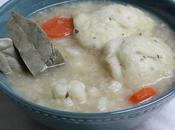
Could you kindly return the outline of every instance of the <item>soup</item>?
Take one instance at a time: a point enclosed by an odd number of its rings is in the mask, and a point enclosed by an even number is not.
[[[174,32],[162,21],[156,17],[144,11],[130,5],[121,4],[110,2],[78,2],[69,4],[56,6],[37,12],[31,16],[31,20],[38,24],[47,34],[52,45],[57,48],[64,58],[65,64],[59,67],[51,68],[35,77],[25,71],[14,71],[8,74],[7,77],[13,88],[18,94],[35,103],[52,108],[62,110],[76,112],[103,112],[120,110],[147,101],[148,99],[158,97],[170,88],[173,82],[174,58],[173,44],[174,42]],[[58,22],[53,22],[54,18]],[[72,28],[68,26],[73,26],[73,30]]]

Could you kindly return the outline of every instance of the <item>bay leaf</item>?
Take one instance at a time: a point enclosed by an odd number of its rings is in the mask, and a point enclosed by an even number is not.
[[[59,52],[59,51],[55,49],[49,41],[46,34],[43,31],[37,24],[26,18],[14,12],[12,12],[8,25],[8,30],[11,38],[12,38],[14,45],[17,49],[22,59],[29,70],[34,76],[42,72],[48,68],[51,67],[53,67],[61,65],[64,63],[64,60],[62,56]]]

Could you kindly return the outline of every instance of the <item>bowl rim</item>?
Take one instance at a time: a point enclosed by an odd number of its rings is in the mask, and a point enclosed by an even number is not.
[[[174,86],[169,90],[161,96],[155,99],[140,105],[130,107],[115,111],[109,112],[90,112],[86,113],[80,112],[75,112],[67,111],[56,109],[50,107],[44,106],[39,105],[28,100],[16,93],[10,86],[6,80],[6,78],[4,74],[0,72],[0,90],[1,90],[7,95],[17,101],[27,106],[40,111],[53,114],[55,115],[72,116],[70,117],[83,118],[98,117],[106,117],[111,115],[122,114],[128,113],[140,110],[142,109],[151,107],[151,106],[160,102],[175,94],[175,86]],[[7,2],[0,8],[0,13],[2,13],[7,9],[11,8],[16,3],[21,1],[15,0],[11,0]]]
[[[127,113],[132,112],[146,108],[148,108],[155,104],[160,102],[175,94],[175,88],[174,86],[167,92],[163,95],[156,99],[150,101],[146,103],[131,107],[115,111],[109,112],[90,112],[86,113],[80,112],[75,112],[67,111],[56,109],[50,107],[44,106],[42,106],[26,99],[18,94],[9,86],[12,86],[8,84],[8,81],[6,81],[6,78],[4,74],[0,73],[0,90],[1,90],[7,95],[17,101],[23,104],[33,108],[40,111],[53,114],[60,115],[58,114],[69,115],[67,116],[73,115],[73,116],[81,118],[80,116],[84,117],[103,116],[105,117],[106,116],[119,114],[123,114]]]

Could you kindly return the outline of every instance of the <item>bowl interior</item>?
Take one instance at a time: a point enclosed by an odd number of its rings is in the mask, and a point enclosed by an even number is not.
[[[8,2],[1,8],[0,9],[0,28],[1,26],[0,33],[0,38],[4,37],[8,37],[7,26],[7,22],[11,11],[16,11],[20,13],[25,16],[28,16],[35,12],[39,11],[46,8],[60,4],[63,4],[71,2],[78,1],[79,0],[72,0],[68,1],[62,0],[42,0],[38,1],[34,0],[28,0],[20,1],[16,0],[12,0]],[[119,2],[124,2],[129,3],[144,9],[151,12],[155,14],[166,22],[170,25],[172,29],[175,29],[175,8],[175,2],[169,1],[162,1],[163,3],[158,2],[154,2],[150,0],[145,1],[143,0],[114,0],[112,1]],[[93,113],[84,113],[68,112],[57,110],[56,110],[38,105],[26,100],[22,97],[15,93],[8,82],[5,77],[1,72],[0,75],[0,89],[2,89],[6,94],[12,98],[14,98],[24,104],[26,104],[40,110],[47,111],[54,113],[69,114],[73,113],[78,116],[82,115],[91,116],[95,114]],[[105,114],[111,115],[109,114],[124,113],[131,111],[138,110],[151,105],[164,99],[174,94],[175,92],[175,87],[172,87],[172,88],[159,98],[147,103],[137,106],[130,108],[125,109],[118,111],[112,112],[98,113],[94,113],[100,116],[101,116]],[[162,4],[164,5],[162,8]]]

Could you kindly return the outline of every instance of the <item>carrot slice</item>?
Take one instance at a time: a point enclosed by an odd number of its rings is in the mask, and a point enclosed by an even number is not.
[[[138,91],[133,94],[129,99],[129,101],[135,104],[137,104],[146,100],[156,95],[157,94],[157,90],[153,87],[151,86],[149,87],[145,87]]]
[[[60,17],[57,17],[53,18],[42,24],[41,28],[42,26],[42,28],[47,34],[49,38],[63,38],[68,36],[72,34],[73,32],[74,27],[73,22],[73,18]]]

